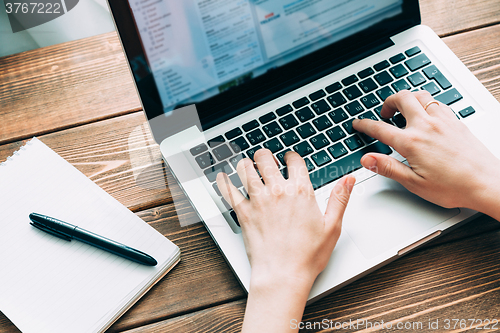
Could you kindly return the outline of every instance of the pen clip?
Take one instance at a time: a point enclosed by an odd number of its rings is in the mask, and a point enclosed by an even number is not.
[[[72,238],[68,236],[67,235],[52,229],[39,223],[32,221],[31,220],[30,224],[35,227],[42,231],[52,234],[52,235],[64,240],[69,241],[71,241]]]

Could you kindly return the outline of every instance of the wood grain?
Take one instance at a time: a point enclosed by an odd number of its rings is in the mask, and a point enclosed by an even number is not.
[[[500,240],[500,230],[415,252],[353,283],[306,308],[303,321],[320,322],[325,318],[334,322],[347,322],[358,319],[372,322],[390,322],[395,326],[400,322],[420,322],[424,325],[422,331],[429,331],[428,327],[429,321],[439,320],[441,329],[436,331],[443,331],[444,319],[473,319],[500,318]],[[183,332],[197,332],[201,331],[220,332],[239,332],[245,306],[244,299],[206,309],[134,329],[126,332],[178,332],[181,327]],[[334,330],[321,330],[317,328],[313,330],[301,330],[301,332],[329,332]],[[341,331],[371,331],[360,325],[359,330],[347,329]]]
[[[422,23],[432,28],[436,33],[442,37],[476,29],[482,27],[492,25],[500,22],[500,6],[498,0],[484,0],[480,1],[460,0],[438,1],[432,0],[420,1],[419,2],[421,11]]]
[[[115,32],[114,32],[0,58],[0,112],[2,119],[0,123],[0,144],[50,132],[140,110],[141,106],[128,69],[120,43]]]

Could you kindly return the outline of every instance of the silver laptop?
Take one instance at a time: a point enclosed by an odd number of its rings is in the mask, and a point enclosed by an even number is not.
[[[345,173],[353,173],[357,179],[344,219],[342,234],[326,268],[318,277],[308,298],[311,302],[394,260],[478,213],[467,209],[444,209],[416,197],[397,183],[361,168],[360,157],[369,152],[384,153],[404,162],[404,158],[388,146],[352,129],[353,118],[370,118],[404,128],[406,123],[403,115],[397,114],[391,119],[381,119],[380,110],[385,98],[401,90],[427,90],[439,101],[450,106],[456,114],[496,155],[500,157],[497,129],[500,118],[500,105],[429,27],[421,25],[418,0],[354,0],[346,1],[316,0],[188,0],[178,1],[156,0],[108,0],[152,132],[165,161],[245,290],[249,288],[250,268],[236,214],[222,198],[215,182],[216,174],[222,171],[245,193],[234,167],[242,157],[252,158],[257,149],[269,148],[280,163],[282,174],[288,177],[283,158],[288,149],[295,151],[305,158],[320,209],[325,209],[329,194],[336,181]]]

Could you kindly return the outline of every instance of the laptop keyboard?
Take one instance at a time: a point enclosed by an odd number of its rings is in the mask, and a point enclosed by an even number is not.
[[[462,99],[461,95],[438,69],[418,47],[413,47],[352,75],[281,107],[224,134],[211,139],[207,143],[193,147],[190,151],[217,194],[222,196],[215,182],[218,172],[225,172],[244,196],[248,196],[236,172],[236,165],[245,156],[252,159],[257,149],[268,148],[279,161],[282,174],[287,178],[287,173],[284,156],[287,151],[293,150],[304,158],[314,190],[362,167],[359,161],[364,154],[371,152],[391,154],[392,148],[362,133],[356,132],[352,127],[352,120],[366,118],[387,123],[404,129],[407,120],[399,112],[390,119],[381,118],[380,113],[383,103],[387,97],[401,90],[426,90],[443,104],[450,105]],[[465,118],[476,112],[471,106],[457,113],[457,118]],[[228,203],[222,197],[221,199],[233,218],[239,226],[236,215]]]

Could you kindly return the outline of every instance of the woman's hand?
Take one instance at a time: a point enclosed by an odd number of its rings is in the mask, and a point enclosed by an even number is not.
[[[491,179],[500,179],[499,161],[469,130],[463,122],[459,120],[449,107],[440,103],[433,103],[424,108],[433,99],[427,91],[416,92],[402,91],[386,99],[381,111],[382,118],[391,118],[397,110],[406,118],[407,124],[404,130],[381,121],[365,120],[357,120],[352,123],[354,128],[371,136],[392,147],[406,159],[410,167],[386,155],[372,153],[364,156],[361,160],[363,166],[380,174],[398,181],[410,191],[429,201],[444,207],[464,207],[484,211],[485,194],[491,187]]]
[[[247,252],[252,269],[249,296],[243,329],[247,331],[270,332],[290,331],[290,319],[300,320],[309,292],[316,277],[326,266],[340,234],[342,219],[355,179],[351,177],[344,177],[334,187],[324,215],[320,210],[317,203],[304,160],[296,152],[288,152],[285,156],[289,177],[286,181],[279,170],[275,159],[268,149],[259,149],[254,157],[259,172],[262,176],[264,184],[260,178],[251,159],[243,159],[237,166],[238,174],[249,195],[249,199],[245,198],[223,173],[218,175],[217,182],[223,196],[233,207],[240,223]]]

